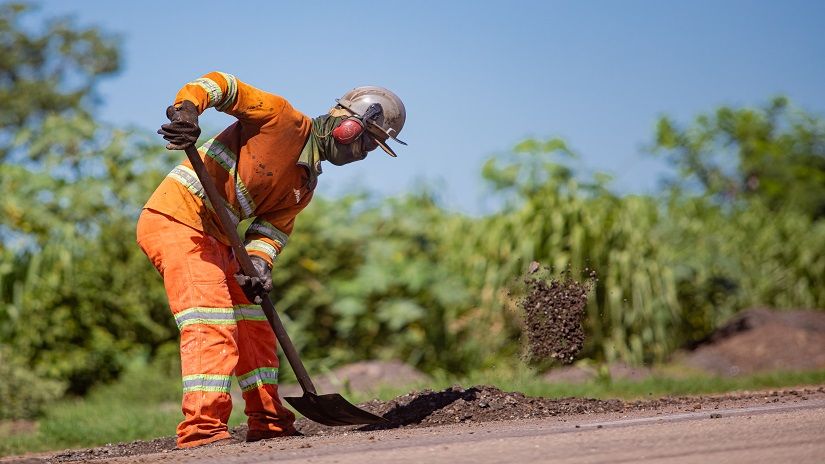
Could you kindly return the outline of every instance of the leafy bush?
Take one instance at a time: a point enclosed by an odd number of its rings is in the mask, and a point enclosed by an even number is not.
[[[0,420],[9,419],[31,418],[40,414],[48,402],[61,398],[65,390],[65,382],[46,379],[42,379],[30,369],[25,360],[15,356],[9,348],[0,345],[0,405]]]

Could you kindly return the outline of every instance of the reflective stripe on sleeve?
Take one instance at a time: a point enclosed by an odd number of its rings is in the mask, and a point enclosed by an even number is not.
[[[262,367],[249,372],[242,375],[238,376],[238,382],[241,390],[245,392],[264,385],[266,384],[277,385],[278,383],[278,368],[274,367]]]
[[[208,97],[207,107],[212,107],[220,103],[224,100],[224,96],[218,84],[214,80],[203,77],[191,82],[188,84],[196,85],[202,88],[207,93]]]
[[[288,235],[275,227],[271,224],[259,218],[257,218],[247,230],[262,235],[279,243],[282,249],[286,246],[288,239]]]
[[[234,75],[221,72],[218,73],[227,81],[227,91],[223,97],[223,101],[216,105],[215,108],[219,111],[225,111],[231,108],[235,104],[237,97],[237,81]]]
[[[269,256],[270,260],[274,262],[274,261],[277,256],[278,252],[277,248],[270,244],[262,240],[255,240],[251,240],[251,241],[245,245],[246,251],[258,251],[263,253]]]

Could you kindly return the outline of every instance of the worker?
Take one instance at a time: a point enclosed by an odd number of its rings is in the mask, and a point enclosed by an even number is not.
[[[241,388],[248,420],[247,442],[296,434],[293,413],[284,407],[278,395],[278,364],[275,336],[259,304],[272,291],[271,265],[286,246],[297,215],[311,201],[323,160],[339,166],[363,159],[378,146],[392,156],[396,155],[386,142],[397,137],[405,122],[405,106],[395,94],[381,87],[358,87],[345,94],[329,112],[313,119],[294,109],[285,98],[258,89],[225,72],[211,72],[183,86],[165,113],[170,121],[158,131],[168,143],[166,149],[181,150],[196,143],[200,135],[198,116],[210,106],[238,119],[221,133],[201,144],[198,150],[235,223],[251,219],[243,242],[259,275],[249,276],[242,274],[226,236],[222,233],[217,216],[188,160],[184,160],[165,177],[144,206],[137,224],[137,242],[162,276],[171,311],[180,332],[180,351],[183,382],[182,410],[185,418],[177,427],[177,447],[186,448],[231,439],[227,425],[232,405],[229,391],[233,374]]]

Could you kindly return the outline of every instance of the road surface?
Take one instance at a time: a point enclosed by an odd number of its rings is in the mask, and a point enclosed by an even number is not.
[[[189,450],[176,450],[153,454],[93,461],[119,463],[313,463],[320,464],[425,463],[430,464],[543,462],[566,463],[640,462],[699,463],[714,462],[771,463],[788,462],[796,464],[825,462],[825,397],[818,396],[784,403],[764,402],[728,408],[704,409],[698,402],[694,411],[640,411],[619,415],[571,417],[525,421],[495,422],[424,428],[351,433],[321,437],[300,437]]]

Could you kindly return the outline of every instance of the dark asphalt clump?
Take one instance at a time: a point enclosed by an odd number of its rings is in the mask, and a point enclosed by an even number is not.
[[[385,418],[388,422],[384,424],[355,427],[327,427],[302,418],[295,425],[304,435],[323,435],[348,430],[368,431],[406,427],[423,427],[463,423],[474,423],[501,420],[533,419],[585,413],[601,413],[622,411],[625,403],[619,400],[606,400],[569,398],[557,399],[530,397],[518,392],[505,392],[495,387],[481,385],[468,388],[454,386],[441,391],[424,390],[403,395],[386,402],[375,400],[358,405],[362,408]]]
[[[589,414],[622,413],[671,409],[676,410],[695,411],[698,403],[703,410],[725,407],[730,400],[750,398],[762,401],[769,396],[779,401],[794,401],[804,394],[792,391],[752,392],[733,393],[708,397],[668,397],[650,400],[625,401],[613,399],[531,397],[519,392],[507,392],[490,385],[478,385],[467,388],[455,386],[440,391],[422,390],[397,397],[389,401],[375,400],[359,404],[361,408],[387,419],[387,424],[361,426],[327,427],[302,418],[296,422],[296,428],[306,436],[330,435],[354,431],[369,431],[400,428],[413,428],[507,420],[521,420],[573,416]],[[825,385],[802,390],[825,392]]]
[[[584,282],[578,282],[569,277],[543,278],[539,274],[535,276],[529,275],[525,278],[527,293],[520,303],[523,318],[526,349],[525,354],[526,361],[532,364],[545,364],[549,362],[568,364],[572,362],[584,347],[585,336],[582,324],[585,316],[588,296],[596,273],[590,272]],[[531,274],[537,271],[535,262],[530,269]]]

